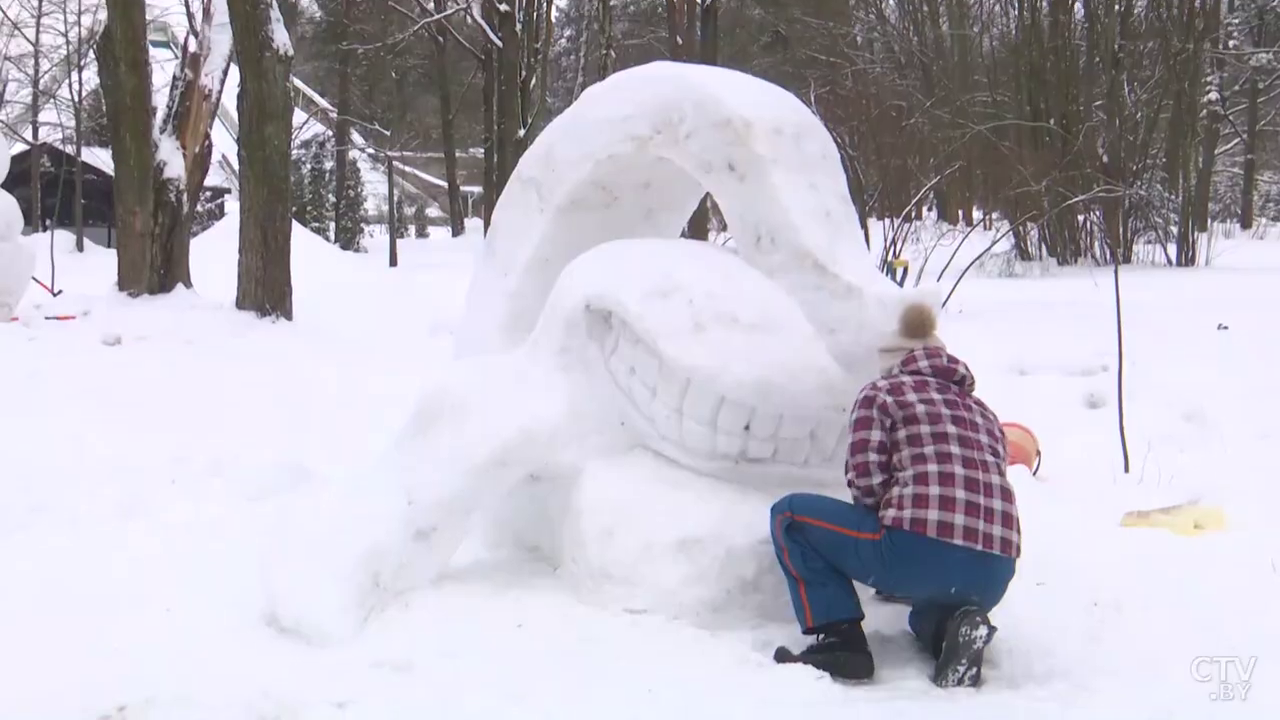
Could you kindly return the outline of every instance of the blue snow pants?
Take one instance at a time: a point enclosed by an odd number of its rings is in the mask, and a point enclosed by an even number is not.
[[[908,623],[912,633],[927,647],[932,647],[947,618],[959,607],[974,605],[988,612],[1001,601],[1015,573],[1015,559],[950,543],[915,532],[882,526],[875,509],[822,495],[799,493],[785,496],[774,505],[771,512],[773,545],[787,582],[798,622],[807,635],[829,622],[860,621],[866,617],[851,580],[888,594],[910,598],[912,602]]]

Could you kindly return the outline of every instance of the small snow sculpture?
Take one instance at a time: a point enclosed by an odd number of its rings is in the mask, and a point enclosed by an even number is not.
[[[0,322],[7,321],[12,318],[28,289],[36,260],[34,251],[27,243],[22,234],[24,224],[22,211],[16,200],[8,192],[0,191]],[[7,177],[10,162],[9,145],[0,137],[0,178]]]

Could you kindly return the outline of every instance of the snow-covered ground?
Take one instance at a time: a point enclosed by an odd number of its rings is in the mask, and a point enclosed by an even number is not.
[[[363,531],[357,515],[314,549],[279,541],[314,531],[299,514],[326,478],[357,474],[406,421],[420,390],[448,358],[472,263],[474,239],[403,240],[398,269],[386,268],[385,243],[370,241],[370,254],[350,256],[299,232],[294,245],[295,323],[260,322],[233,311],[236,255],[234,221],[194,240],[194,292],[130,301],[113,294],[114,256],[97,246],[78,256],[62,241],[56,249],[58,299],[33,286],[15,322],[0,327],[0,351],[9,380],[0,387],[0,718],[193,720],[241,718],[679,718],[876,717],[923,718],[1062,717],[1085,718],[1278,717],[1280,542],[1273,517],[1280,492],[1270,451],[1280,440],[1273,417],[1280,241],[1222,240],[1211,270],[1125,269],[1126,413],[1133,472],[1121,473],[1111,277],[1106,270],[1073,270],[1017,279],[968,277],[948,307],[941,330],[951,349],[973,365],[981,394],[1006,418],[1038,432],[1046,455],[1039,477],[1015,468],[1025,534],[1025,557],[1005,602],[992,616],[1000,628],[980,691],[933,689],[906,632],[904,608],[867,601],[879,677],[866,687],[839,686],[807,668],[774,666],[768,654],[778,642],[798,643],[779,574],[762,580],[784,610],[754,622],[694,623],[599,598],[533,562],[505,556],[466,561],[437,585],[397,599],[352,640],[322,644],[272,628],[262,554],[292,546],[297,565],[324,565],[329,550]],[[1156,529],[1119,528],[1121,513],[1192,498],[1220,504],[1228,515],[1226,531],[1187,538]],[[1258,656],[1247,701],[1211,701],[1214,685],[1194,680],[1191,666],[1198,656]],[[697,520],[698,512],[658,507],[636,485],[618,484],[636,526]],[[624,543],[615,545],[620,571],[656,560]],[[44,321],[37,316],[80,312],[74,321]],[[36,274],[50,277],[47,245]]]

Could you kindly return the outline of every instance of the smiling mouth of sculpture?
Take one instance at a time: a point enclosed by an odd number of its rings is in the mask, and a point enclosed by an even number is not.
[[[831,387],[825,397],[814,397],[823,393],[779,387],[771,393],[755,385],[748,394],[725,387],[709,369],[690,369],[660,352],[624,318],[608,310],[588,309],[596,326],[603,329],[597,339],[608,376],[625,399],[624,410],[637,423],[653,449],[678,461],[706,471],[757,469],[764,472],[812,472],[828,479],[832,470],[843,468],[848,438],[848,406],[841,401],[848,396]]]

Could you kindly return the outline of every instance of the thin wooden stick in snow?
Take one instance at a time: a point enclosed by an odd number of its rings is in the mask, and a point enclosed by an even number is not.
[[[1124,355],[1123,334],[1120,287],[1120,268],[1119,255],[1118,251],[1113,253],[1113,277],[1116,317],[1117,361],[1117,414],[1118,426],[1123,462],[1123,469],[1125,474],[1130,473],[1130,460],[1124,418]]]

